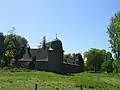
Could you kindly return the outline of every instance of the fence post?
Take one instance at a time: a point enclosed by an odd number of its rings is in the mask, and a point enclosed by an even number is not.
[[[36,81],[35,88],[35,90],[38,90],[38,81]]]
[[[81,90],[83,90],[82,84],[81,86],[80,84]]]

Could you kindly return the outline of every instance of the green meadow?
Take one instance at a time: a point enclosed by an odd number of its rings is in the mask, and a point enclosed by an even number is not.
[[[38,79],[38,90],[80,90],[80,85],[83,85],[83,90],[120,90],[120,75],[118,74],[112,74],[94,73],[82,73],[71,75],[61,75],[48,72],[40,71],[19,72],[1,71],[0,74],[0,90],[35,90],[35,84]]]

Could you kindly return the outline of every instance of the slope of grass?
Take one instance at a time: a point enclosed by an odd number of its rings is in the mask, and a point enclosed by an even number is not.
[[[29,72],[0,72],[0,90],[36,90],[34,89],[35,85],[37,79],[38,81],[38,85],[39,89],[37,90],[55,90],[59,88],[59,90],[80,90],[80,85],[83,85],[84,89],[82,90],[120,90],[120,75],[118,74],[105,74],[97,73],[99,74],[91,73],[84,73],[76,74],[72,76],[60,75],[48,72],[38,71],[33,71]]]

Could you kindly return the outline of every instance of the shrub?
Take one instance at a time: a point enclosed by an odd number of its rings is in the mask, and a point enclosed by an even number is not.
[[[2,58],[0,58],[0,67],[4,67],[5,65],[5,60]]]

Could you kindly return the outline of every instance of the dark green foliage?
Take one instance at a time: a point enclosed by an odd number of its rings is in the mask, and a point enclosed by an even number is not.
[[[109,73],[113,72],[113,69],[112,64],[113,60],[105,60],[102,65],[102,69],[101,67],[102,71],[107,71],[105,72]]]
[[[41,43],[39,43],[41,44],[37,46],[40,48],[47,49],[47,50],[52,47],[49,46],[51,46],[51,42],[53,41],[48,41],[47,43],[46,38],[46,36],[43,36],[43,39]]]
[[[100,71],[101,67],[101,66],[103,62],[106,58],[106,52],[107,51],[94,48],[92,48],[90,49],[84,53],[84,57],[86,60],[86,68],[91,71],[96,71],[94,72]]]
[[[44,35],[43,40],[42,48],[45,49],[46,49],[46,37]]]
[[[69,54],[64,54],[64,60],[75,58],[70,54],[72,53],[67,53]]]
[[[13,58],[17,59],[16,60],[21,58],[23,55],[25,51],[24,49],[26,48],[27,44],[27,40],[25,38],[18,35],[12,34],[8,34],[10,35],[5,36],[5,41],[4,41],[6,45],[7,43],[7,49],[6,54],[7,52],[6,57],[10,58],[9,57]]]
[[[20,48],[24,46],[25,47],[26,47],[28,42],[27,41],[25,38],[15,34],[11,33],[7,35],[4,36],[1,32],[0,37],[0,65],[1,67],[6,66],[8,66],[13,58],[17,59],[16,60],[21,58],[23,56],[24,52],[25,51]]]
[[[4,67],[5,65],[5,60],[2,58],[0,58],[0,67]]]
[[[112,64],[113,69],[115,73],[120,73],[120,60],[114,60]]]

